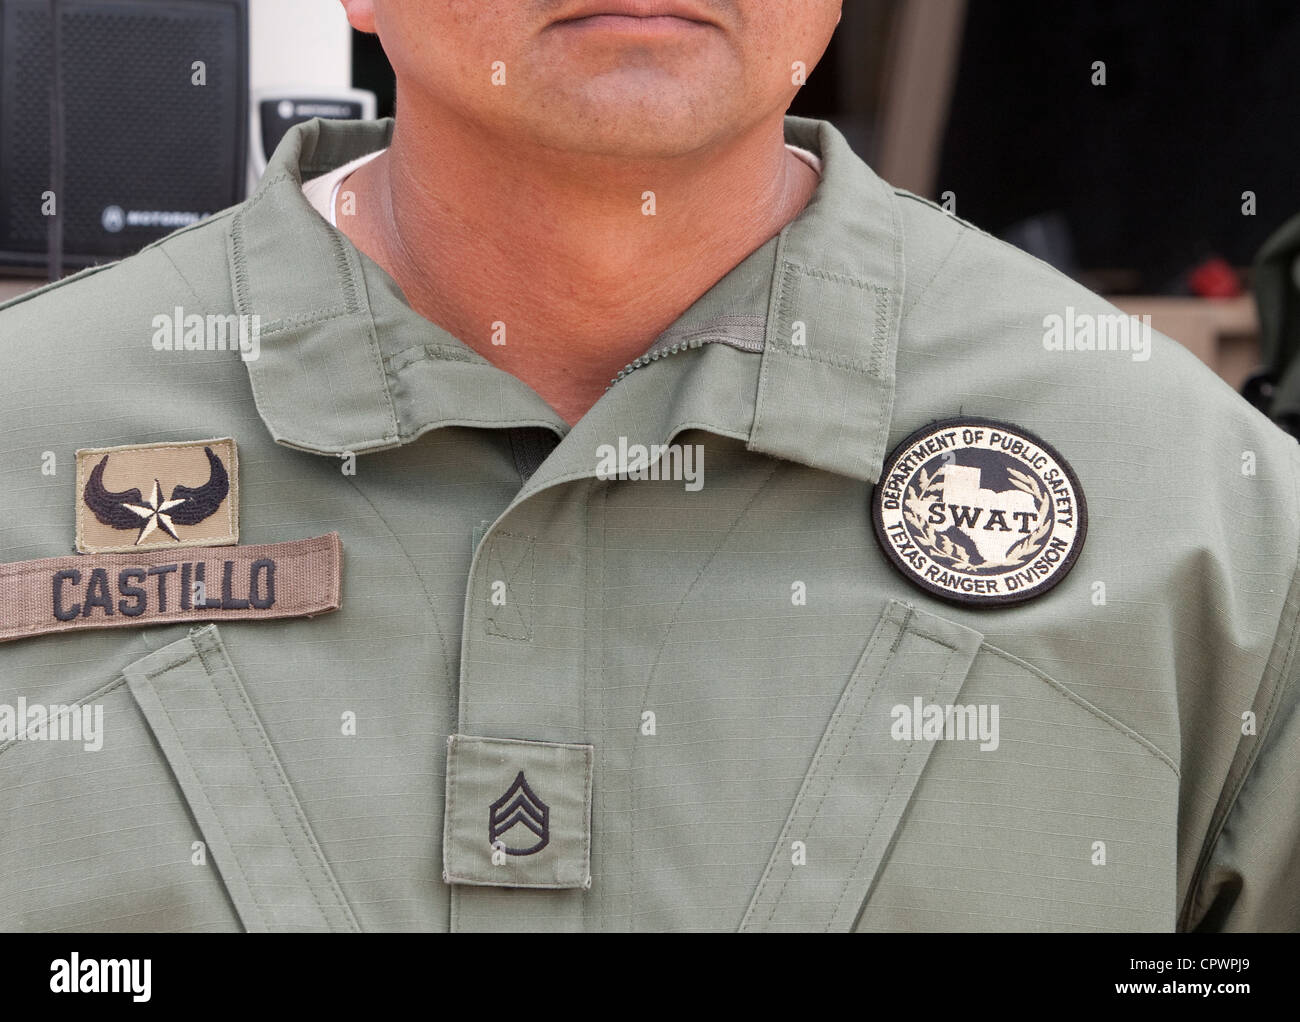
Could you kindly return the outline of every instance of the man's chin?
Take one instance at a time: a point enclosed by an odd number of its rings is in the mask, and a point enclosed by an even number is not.
[[[699,122],[677,124],[653,120],[628,120],[616,125],[575,125],[566,130],[557,131],[554,125],[547,125],[538,141],[554,150],[595,158],[609,158],[632,162],[638,161],[651,162],[691,156],[713,142],[720,140],[722,133],[711,131],[708,126]]]
[[[548,97],[545,121],[535,125],[548,144],[594,155],[622,156],[629,158],[666,158],[691,153],[725,132],[735,112],[726,109],[716,88],[692,88],[670,76],[642,75],[604,75],[580,84],[570,80],[562,92]],[[557,104],[565,107],[561,115]]]

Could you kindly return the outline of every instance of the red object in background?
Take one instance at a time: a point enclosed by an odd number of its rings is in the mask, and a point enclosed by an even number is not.
[[[1189,275],[1188,284],[1193,295],[1205,298],[1228,298],[1240,296],[1243,292],[1237,273],[1227,261],[1219,257],[1211,257],[1194,268]]]

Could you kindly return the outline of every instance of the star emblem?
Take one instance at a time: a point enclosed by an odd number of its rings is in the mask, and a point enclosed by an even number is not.
[[[184,499],[162,500],[160,482],[156,479],[151,501],[138,504],[127,503],[122,505],[143,520],[135,543],[138,545],[152,534],[156,529],[160,529],[175,540],[179,540],[170,517],[167,512],[186,502]]]

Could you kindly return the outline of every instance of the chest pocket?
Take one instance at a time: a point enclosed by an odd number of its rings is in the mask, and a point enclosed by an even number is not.
[[[216,631],[210,624],[128,665],[119,677],[65,710],[71,714],[99,708],[108,734],[89,758],[79,742],[21,741],[0,749],[0,851],[0,929],[31,930],[173,931],[177,930],[326,931],[359,929]]]
[[[244,928],[250,932],[285,930],[347,931],[359,929],[216,631],[216,626],[206,626],[128,666],[123,674],[181,789]]]
[[[1150,743],[1024,662],[985,643],[980,632],[894,600],[887,606],[829,722],[781,834],[741,923],[741,930],[1029,930],[1048,929],[1167,930],[1173,927],[1177,773],[1171,761]]]

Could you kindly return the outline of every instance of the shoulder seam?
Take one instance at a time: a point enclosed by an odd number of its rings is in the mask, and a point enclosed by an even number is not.
[[[904,189],[894,188],[893,192],[896,197],[909,199],[943,215],[965,228],[983,234],[987,233],[970,222],[945,209],[940,205],[932,200],[917,195]]]
[[[173,238],[208,226],[231,216],[245,204],[242,202],[218,212],[200,221],[180,228],[144,246],[129,256],[84,268],[57,281],[48,283],[16,296],[0,304],[0,314],[25,302],[56,291],[64,287],[88,278],[102,272],[122,265],[131,259],[164,244]]]
[[[958,216],[945,210],[935,202],[902,189],[895,188],[894,193],[897,197],[909,199],[938,213],[968,230],[1033,264],[1038,268],[1047,271],[1074,288],[1080,289],[1095,299],[1114,307],[1107,297],[1093,291],[1078,280],[1042,259]]]

